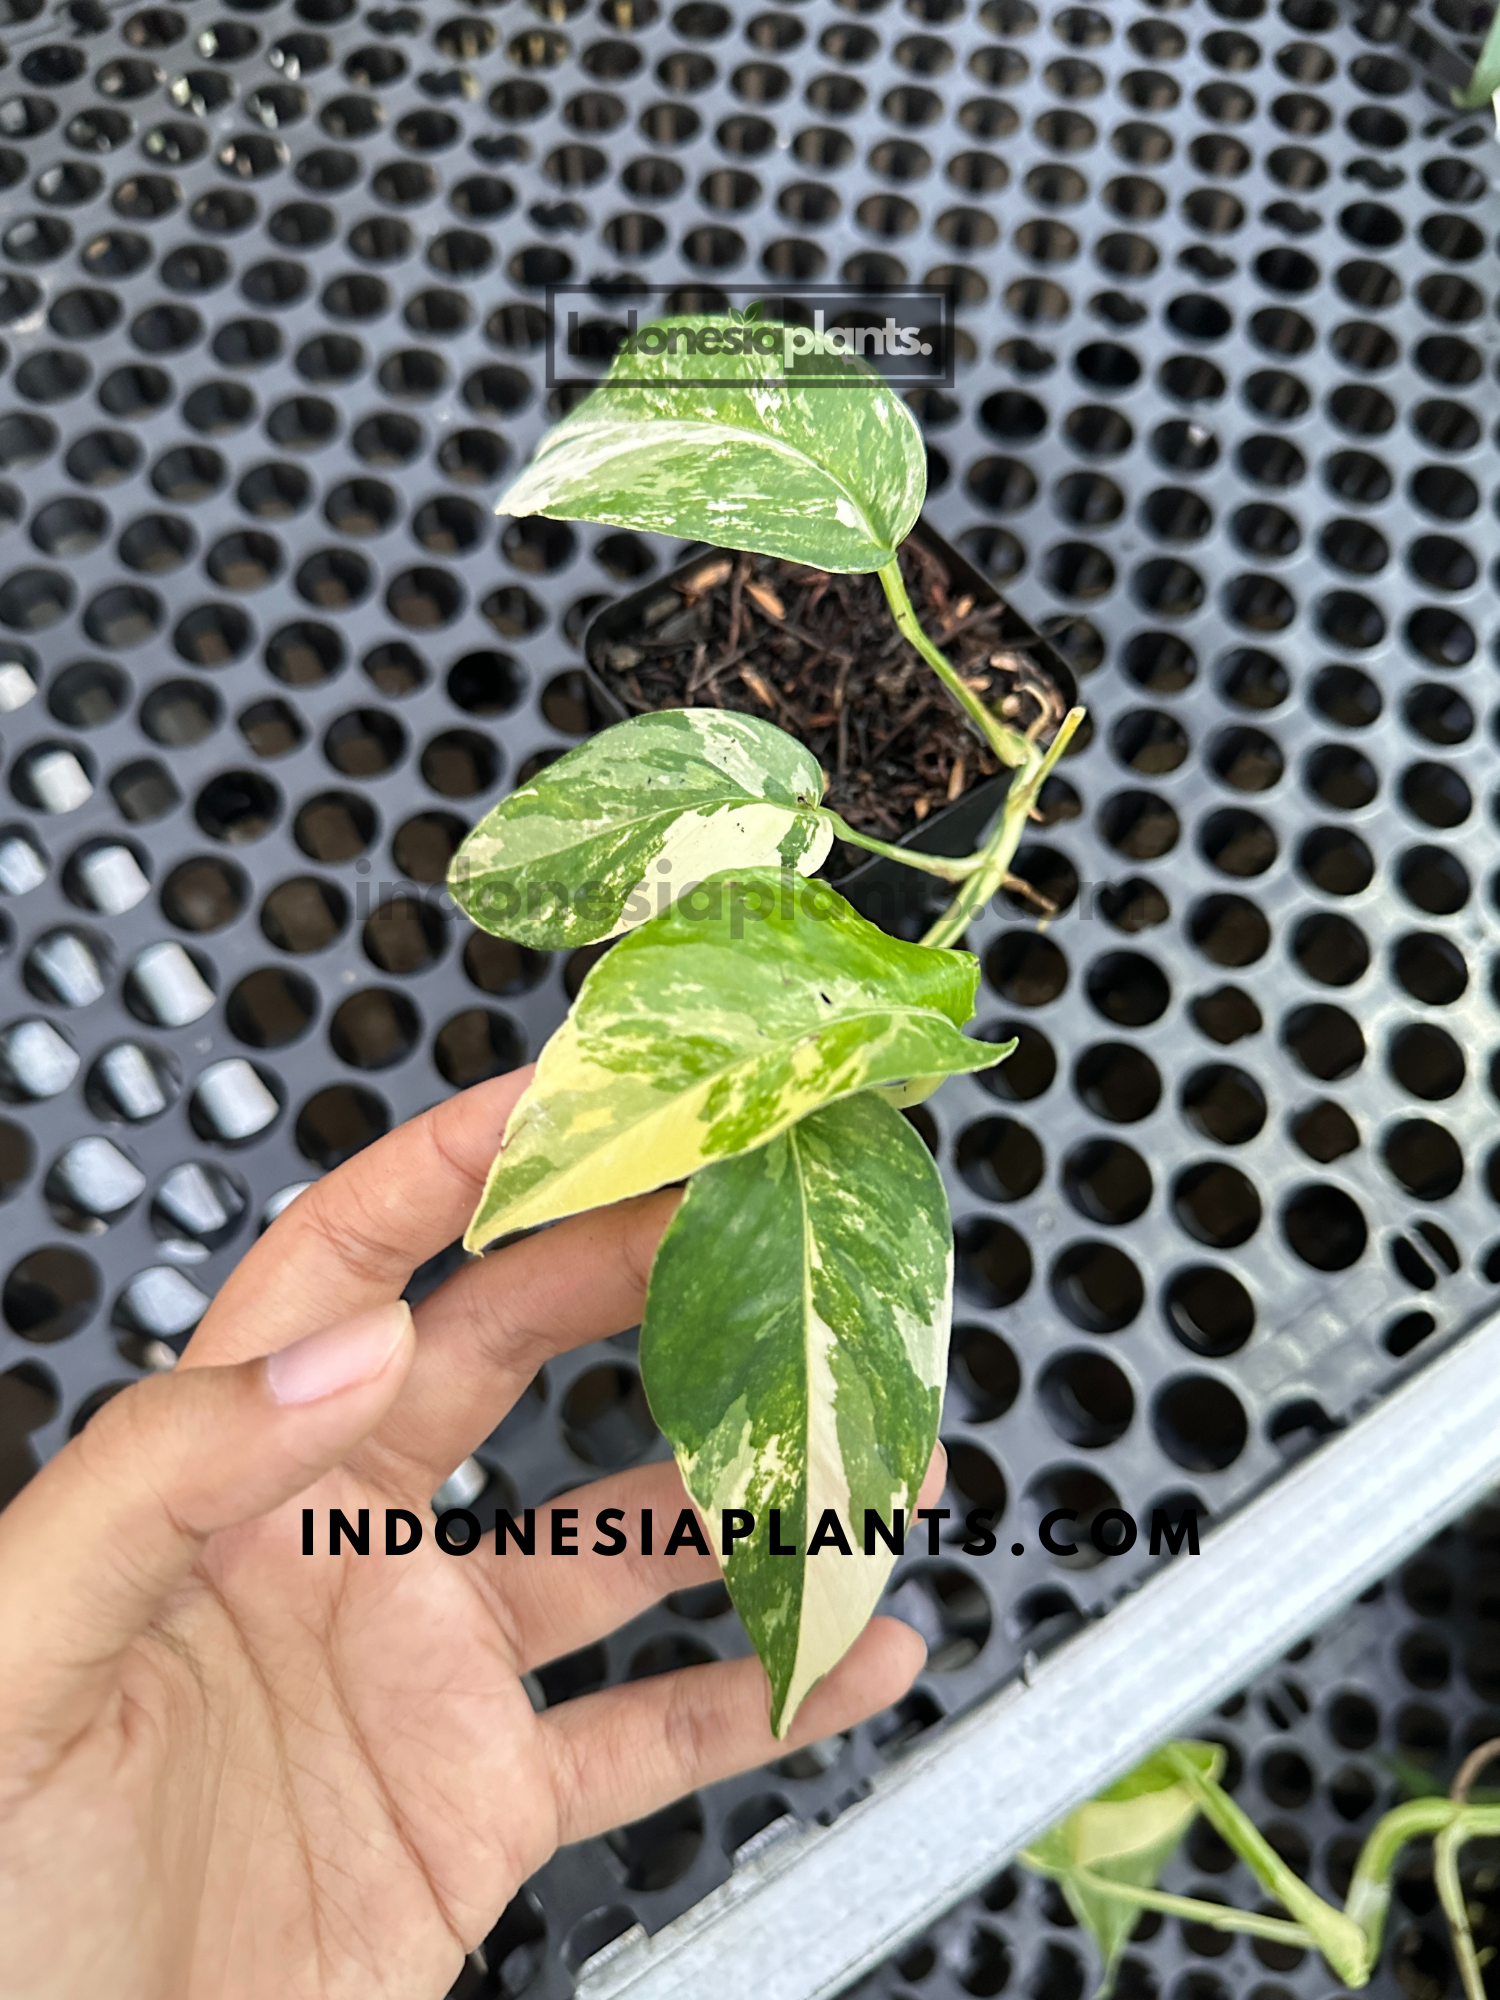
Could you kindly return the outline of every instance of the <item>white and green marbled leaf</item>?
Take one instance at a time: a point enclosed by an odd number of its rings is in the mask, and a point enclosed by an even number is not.
[[[1185,1739],[1152,1754],[1114,1784],[1073,1811],[1022,1852],[1022,1861],[1057,1881],[1074,1914],[1096,1939],[1105,1971],[1101,1992],[1110,1990],[1118,1960],[1141,1914],[1140,1909],[1093,1886],[1093,1877],[1151,1890],[1201,1808],[1197,1797],[1169,1753],[1181,1753],[1207,1778],[1216,1778],[1225,1760],[1221,1747]]]
[[[908,407],[880,375],[862,361],[819,357],[817,378],[777,380],[783,359],[754,352],[693,358],[681,346],[674,353],[621,352],[600,385],[546,435],[532,462],[496,503],[496,512],[585,520],[757,552],[839,572],[871,572],[890,562],[920,513],[926,489],[926,458],[919,428]],[[735,323],[718,317],[680,316],[652,323],[664,332],[733,331]]]
[[[617,723],[551,764],[493,808],[468,835],[455,856],[447,880],[456,901],[481,928],[540,949],[572,948],[614,936],[657,913],[687,888],[728,868],[787,867],[807,876],[823,863],[832,842],[832,822],[818,810],[824,779],[816,759],[784,731],[758,718],[711,708],[663,710]]]
[[[653,1267],[641,1335],[641,1371],[654,1416],[673,1445],[687,1485],[718,1543],[721,1509],[749,1509],[757,1525],[723,1563],[728,1589],[771,1679],[773,1731],[784,1736],[806,1694],[848,1650],[874,1610],[895,1558],[879,1538],[863,1553],[865,1510],[876,1509],[885,1523],[913,1507],[937,1437],[951,1307],[952,1231],[945,1191],[926,1146],[902,1115],[874,1094],[861,1093],[815,1112],[760,1149],[697,1172],[663,1238]],[[851,1552],[831,1540],[809,1553],[826,1510],[832,1510]],[[772,1508],[780,1510],[780,1538],[796,1555],[773,1555],[767,1523]]]
[[[473,1251],[507,1233],[674,1183],[708,1164],[761,1146],[813,1111],[858,1091],[989,1068],[1009,1051],[960,1032],[972,1013],[979,966],[972,955],[894,940],[865,920],[826,885],[765,869],[715,876],[612,946],[589,973],[567,1018],[541,1052],[533,1079],[516,1105],[464,1243]]]

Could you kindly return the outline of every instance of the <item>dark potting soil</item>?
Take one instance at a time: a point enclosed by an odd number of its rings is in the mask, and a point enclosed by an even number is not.
[[[814,752],[828,777],[826,803],[862,832],[893,842],[1000,768],[937,677],[896,628],[876,574],[832,574],[782,560],[724,552],[707,554],[696,569],[646,603],[642,631],[609,641],[593,665],[631,714],[682,706],[717,706],[760,716],[786,729]],[[980,604],[953,583],[939,557],[910,539],[900,550],[901,570],[920,624],[972,687],[1016,729],[1050,732],[1064,711],[1057,690],[1024,654],[1000,641],[1001,606]],[[843,874],[868,856],[840,842],[829,873]]]

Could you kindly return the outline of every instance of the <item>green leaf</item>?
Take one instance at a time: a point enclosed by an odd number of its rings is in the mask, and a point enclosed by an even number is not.
[[[1468,85],[1463,91],[1452,93],[1454,104],[1459,108],[1474,109],[1495,98],[1500,91],[1500,10],[1496,10]],[[1497,123],[1500,123],[1500,106],[1497,106]]]
[[[914,1503],[936,1440],[950,1317],[953,1236],[944,1189],[928,1150],[906,1119],[876,1096],[865,1092],[813,1114],[761,1149],[696,1173],[660,1245],[650,1280],[640,1348],[643,1379],[654,1415],[674,1446],[686,1483],[717,1539],[723,1508],[749,1509],[757,1525],[723,1564],[731,1595],[771,1679],[773,1731],[784,1736],[804,1696],[859,1637],[896,1559],[877,1537],[872,1556],[863,1554],[865,1509],[877,1509],[886,1524]],[[807,1553],[826,1509],[833,1509],[852,1554],[832,1543]],[[772,1555],[768,1513],[780,1509],[780,1541],[797,1555]]]
[[[779,323],[739,324],[722,318],[685,316],[660,320],[638,331],[677,345],[675,353],[620,352],[603,382],[545,437],[532,463],[497,502],[497,512],[581,519],[752,551],[841,572],[873,571],[890,562],[920,513],[926,487],[925,451],[916,421],[900,397],[865,362],[819,356],[817,379],[784,381]],[[750,345],[750,353],[688,354],[685,343],[709,332]],[[755,342],[774,334],[773,354],[756,352]]]
[[[764,1144],[825,1103],[883,1084],[990,1068],[1005,1051],[959,1032],[971,1015],[979,966],[971,955],[892,940],[824,884],[805,882],[789,871],[752,870],[713,878],[622,939],[592,968],[568,1017],[543,1050],[533,1079],[510,1115],[503,1144],[464,1241],[471,1251],[508,1232],[647,1191]]]
[[[823,863],[833,838],[832,823],[817,810],[824,779],[815,757],[779,728],[751,716],[711,708],[666,710],[621,721],[550,765],[490,811],[459,848],[447,878],[456,901],[480,927],[540,949],[569,948],[601,940],[637,925],[704,878],[734,867],[787,867],[807,876]]]
[[[1085,1874],[1151,1890],[1200,1809],[1197,1796],[1171,1760],[1171,1750],[1180,1751],[1207,1779],[1216,1777],[1224,1762],[1224,1750],[1212,1744],[1184,1741],[1152,1754],[1117,1783],[1077,1809],[1023,1852],[1024,1862],[1057,1880],[1072,1911],[1097,1941],[1104,1967],[1102,1993],[1111,1990],[1119,1957],[1140,1915],[1139,1908],[1101,1892],[1086,1881]]]

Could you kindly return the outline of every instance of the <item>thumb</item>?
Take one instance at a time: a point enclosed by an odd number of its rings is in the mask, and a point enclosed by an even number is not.
[[[230,1366],[183,1368],[133,1385],[116,1396],[0,1513],[0,1735],[10,1728],[71,1733],[86,1723],[124,1647],[141,1632],[187,1574],[208,1536],[258,1517],[289,1500],[342,1460],[383,1417],[399,1391],[413,1357],[414,1333],[409,1307],[399,1301],[373,1309],[268,1356]]]

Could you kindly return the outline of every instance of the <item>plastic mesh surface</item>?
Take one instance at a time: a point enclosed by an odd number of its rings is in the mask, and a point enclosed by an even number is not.
[[[44,1456],[116,1385],[177,1346],[276,1200],[442,1093],[536,1052],[579,970],[468,936],[439,889],[452,845],[493,795],[588,727],[575,647],[590,609],[673,551],[594,529],[491,520],[491,496],[549,421],[538,356],[545,281],[598,276],[604,324],[624,280],[932,279],[953,287],[961,332],[957,388],[924,395],[934,518],[1068,649],[1092,717],[1018,866],[1062,911],[1043,936],[1018,904],[982,920],[983,1028],[1023,1038],[993,1079],[949,1085],[926,1128],[953,1188],[961,1270],[947,1436],[956,1509],[1003,1505],[997,1554],[909,1559],[892,1595],[932,1640],[930,1669],[899,1714],[552,1865],[495,1942],[493,1990],[545,1995],[629,1920],[654,1929],[727,1873],[730,1851],[778,1816],[835,1813],[883,1761],[1106,1601],[1143,1557],[1057,1562],[1036,1545],[1039,1514],[1193,1498],[1219,1513],[1370,1394],[1500,1279],[1494,1116],[1494,202],[1487,120],[1453,117],[1411,63],[1394,7],[1358,16],[1325,0],[1093,8],[953,0],[769,10],[637,0],[456,12],[322,0],[246,9],[11,5],[0,100],[0,662],[4,1268],[0,1424]],[[496,1497],[527,1502],[657,1449],[626,1339],[560,1360],[482,1453]],[[542,1679],[550,1697],[744,1647],[715,1598],[670,1606]]]

